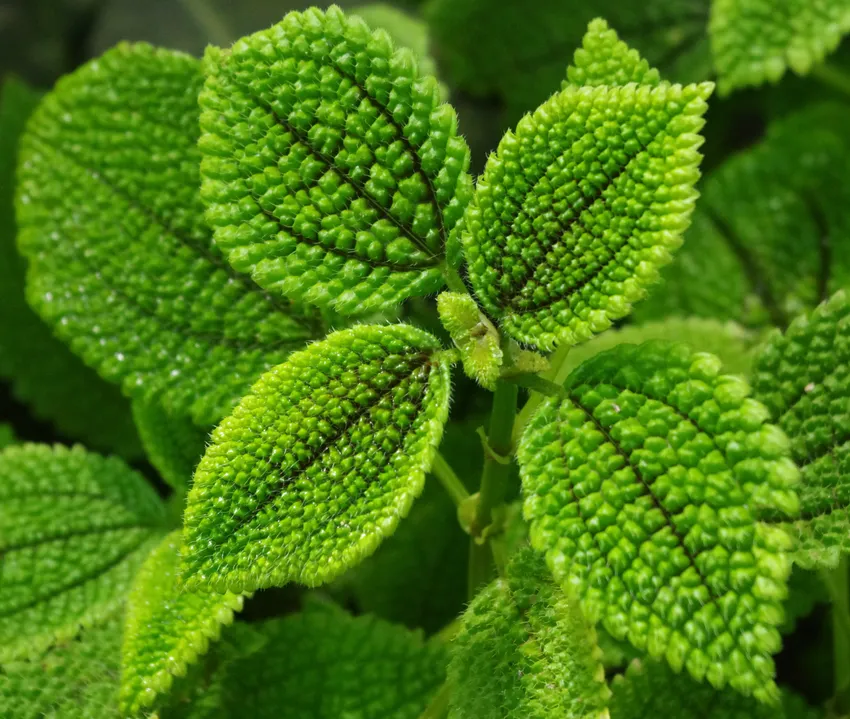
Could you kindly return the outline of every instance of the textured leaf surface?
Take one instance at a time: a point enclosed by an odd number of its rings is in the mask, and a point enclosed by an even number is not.
[[[137,400],[132,403],[133,417],[147,457],[166,482],[175,490],[186,490],[190,486],[196,467],[204,453],[209,432],[193,424],[188,417],[172,415],[154,402]]]
[[[37,94],[19,81],[7,77],[0,92],[0,377],[10,381],[12,391],[19,400],[29,406],[35,415],[54,424],[59,431],[73,438],[84,440],[89,447],[117,452],[128,459],[138,458],[141,452],[127,403],[117,388],[102,380],[51,333],[49,329],[27,304],[25,296],[25,265],[14,244],[17,232],[14,216],[14,173],[19,136],[38,99]]]
[[[205,227],[198,193],[197,96],[202,80],[199,62],[189,56],[144,45],[120,45],[61,80],[34,112],[21,142],[18,198],[19,246],[30,261],[28,292],[31,303],[62,339],[105,378],[121,384],[125,393],[136,399],[158,401],[175,413],[190,413],[198,424],[211,424],[224,415],[253,380],[315,334],[315,319],[287,303],[273,300],[249,279],[234,272],[221,257]]]
[[[508,567],[507,579],[498,579],[479,593],[464,614],[462,629],[452,644],[449,677],[452,689],[449,719],[490,719],[607,718],[608,691],[593,628],[586,622],[576,601],[566,595],[554,584],[542,558],[529,547],[515,555]]]
[[[503,353],[498,332],[492,324],[480,311],[474,299],[469,294],[454,292],[442,292],[437,299],[437,305],[440,321],[461,353],[461,357],[465,373],[487,389],[494,390],[502,369]]]
[[[434,337],[407,325],[362,326],[333,333],[264,375],[231,415],[213,432],[212,443],[197,470],[185,514],[187,583],[242,592],[295,580],[312,586],[329,581],[373,552],[406,513],[420,492],[449,411],[449,366]]]
[[[699,130],[712,84],[685,86],[567,87],[525,118],[503,138],[496,153],[491,155],[464,219],[463,243],[471,281],[479,300],[513,339],[547,349],[561,343],[576,344],[610,327],[612,321],[628,314],[632,303],[642,298],[681,241],[697,195]]]
[[[645,719],[649,717],[674,717],[678,719],[818,719],[822,714],[806,705],[801,698],[786,691],[782,693],[781,706],[767,705],[727,689],[718,691],[706,684],[699,684],[686,675],[677,675],[662,663],[650,660],[636,660],[630,665],[625,674],[615,677],[612,683],[611,719]]]
[[[767,423],[769,410],[748,396],[749,388],[739,377],[721,374],[718,358],[667,343],[652,342],[641,345],[622,345],[589,360],[567,379],[568,400],[547,399],[529,425],[519,451],[526,517],[531,525],[531,544],[544,553],[555,578],[576,589],[589,618],[654,657],[664,657],[678,672],[684,665],[694,677],[720,687],[726,684],[763,700],[776,697],[772,655],[781,647],[779,631],[789,569],[790,538],[779,528],[756,521],[755,508],[769,508],[778,514],[794,513],[799,505],[793,488],[800,474],[789,458],[789,442],[780,429]]]
[[[224,681],[225,716],[229,718],[279,719],[283,712],[288,719],[338,719],[351,716],[360,719],[417,719],[445,677],[446,651],[438,642],[424,642],[421,634],[368,616],[354,618],[334,607],[312,607],[299,614],[267,622],[262,627],[267,639],[264,649],[230,665]]]
[[[233,612],[241,610],[244,598],[230,593],[217,594],[206,591],[187,592],[178,583],[180,532],[176,531],[169,535],[150,555],[140,569],[128,598],[122,654],[121,706],[124,714],[131,716],[152,705],[169,690],[175,678],[185,675],[187,668],[206,652],[210,642],[218,639],[222,626],[233,622]]]
[[[773,419],[791,438],[792,455],[802,471],[802,482],[798,489],[802,513],[789,526],[798,543],[794,556],[795,562],[806,568],[834,567],[842,553],[850,552],[850,398],[850,305],[844,292],[839,292],[809,315],[795,320],[784,335],[776,332],[761,349],[754,367],[753,383],[755,395],[768,407]]]
[[[0,675],[0,716],[8,719],[116,719],[120,716],[118,710],[118,694],[120,669],[121,617],[119,612],[97,626],[86,629],[79,638],[62,641],[31,661],[19,661],[5,664]]]
[[[30,444],[7,447],[0,455],[0,564],[3,580],[0,584],[0,661],[41,651],[53,641],[69,638],[81,628],[107,616],[122,601],[132,579],[164,521],[163,505],[145,480],[117,458],[105,458],[76,447],[71,449]]]
[[[709,28],[713,56],[721,92],[726,92],[747,86],[755,86],[768,82],[777,82],[789,68],[798,74],[805,74],[836,48],[842,38],[850,29],[850,3],[846,0],[786,0],[779,6],[771,0],[713,0]]]
[[[289,13],[280,24],[239,41],[229,52],[210,47],[206,57],[207,80],[201,97],[202,194],[216,242],[236,269],[251,273],[255,281],[275,294],[298,298],[348,314],[392,307],[408,297],[431,294],[444,284],[439,265],[448,249],[452,263],[457,259],[455,229],[471,193],[468,147],[456,132],[456,117],[450,106],[440,104],[436,80],[419,76],[413,51],[395,49],[386,31],[371,32],[359,16],[346,17],[334,6],[325,13],[315,10]]]

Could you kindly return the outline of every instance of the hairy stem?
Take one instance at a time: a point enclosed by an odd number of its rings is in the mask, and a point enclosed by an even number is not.
[[[850,75],[830,63],[823,63],[812,68],[810,72],[812,76],[831,88],[845,94],[850,95]]]
[[[439,689],[418,719],[441,719],[446,716],[448,709],[450,697],[450,687],[446,681]]]
[[[823,572],[822,576],[830,595],[831,601],[834,653],[834,694],[837,699],[843,697],[842,703],[847,703],[848,688],[850,690],[850,586],[848,586],[848,560],[843,556],[835,569],[828,572]],[[850,706],[842,706],[841,712],[850,710]]]
[[[439,266],[448,287],[452,291],[467,294],[467,289],[460,275],[456,270],[449,266],[447,262],[443,261]]]
[[[438,452],[435,455],[432,465],[431,472],[440,482],[457,507],[470,496],[469,492],[454,470],[448,463],[442,454]]]
[[[210,5],[209,0],[181,0],[181,3],[198,26],[205,33],[207,41],[223,47],[228,47],[232,44],[233,39],[227,25],[216,10]]]
[[[539,375],[547,382],[562,386],[568,374],[566,360],[570,349],[570,345],[562,345],[549,357],[550,367],[548,371]],[[528,399],[516,418],[513,429],[513,439],[514,445],[518,442],[526,425],[546,395],[532,389]]]

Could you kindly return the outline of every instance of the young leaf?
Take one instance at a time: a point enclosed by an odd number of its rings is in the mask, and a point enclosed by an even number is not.
[[[850,305],[844,292],[839,292],[807,316],[798,317],[783,335],[777,331],[762,347],[755,362],[753,384],[755,396],[767,406],[773,419],[791,438],[792,455],[802,471],[802,482],[798,489],[801,507],[801,514],[788,526],[797,540],[794,561],[804,568],[835,567],[842,553],[850,551],[850,399],[848,395],[848,374],[850,370]],[[772,521],[781,521],[783,517],[768,517]]]
[[[217,246],[222,248],[235,268],[250,273],[259,284],[275,294],[301,299],[347,314],[390,308],[407,298],[433,293],[443,285],[441,263],[458,261],[456,227],[473,189],[468,174],[469,150],[457,131],[453,108],[440,104],[436,80],[418,74],[414,53],[395,49],[385,30],[371,31],[358,16],[347,17],[335,6],[325,13],[315,9],[289,13],[279,25],[240,40],[228,51],[209,47],[205,61],[207,78],[201,97],[202,194]]]
[[[463,245],[469,265],[469,276],[479,300],[512,338],[547,350],[560,343],[577,344],[610,327],[612,321],[625,316],[657,278],[657,269],[669,261],[687,227],[697,193],[693,186],[698,178],[700,131],[712,84],[683,86],[567,87],[521,121],[514,132],[508,132],[487,164],[464,218]]]
[[[175,490],[184,491],[190,486],[196,467],[204,453],[209,432],[194,425],[187,417],[172,415],[154,402],[137,400],[132,403],[133,417],[147,457],[166,482]]]
[[[222,693],[227,716],[257,719],[339,719],[344,716],[365,719],[417,719],[445,677],[446,651],[439,642],[424,642],[421,634],[368,616],[352,617],[336,607],[311,606],[301,613],[266,622],[261,627],[267,639],[264,649],[228,665]]]
[[[850,4],[845,0],[785,0],[780,8],[771,0],[712,0],[709,28],[714,63],[717,70],[719,89],[724,94],[743,87],[778,82],[788,68],[800,75],[805,75],[837,47],[842,38],[850,29]]]
[[[407,513],[421,490],[448,414],[450,381],[448,357],[431,335],[407,325],[363,326],[333,333],[264,375],[229,417],[213,432],[211,445],[197,469],[184,518],[186,586],[209,586],[241,593],[294,580],[312,586],[330,581],[371,553]]]
[[[593,627],[586,623],[576,602],[554,585],[543,560],[529,547],[515,554],[508,568],[506,579],[498,579],[477,595],[464,614],[462,628],[452,645],[448,679],[452,688],[449,719],[547,719],[552,716],[567,719],[607,718],[608,691]]]
[[[503,356],[499,334],[493,325],[480,311],[473,298],[465,293],[453,292],[442,292],[437,299],[437,306],[441,322],[460,351],[464,369],[467,375],[487,389],[494,390],[501,373]]]
[[[218,639],[223,626],[232,623],[234,611],[242,610],[243,597],[229,593],[185,592],[178,584],[180,531],[171,534],[153,551],[139,570],[128,598],[122,653],[122,674],[120,700],[123,715],[133,716],[150,707],[168,691],[176,677],[185,675],[187,668],[206,652],[210,642]]]
[[[61,641],[31,661],[17,661],[4,664],[0,677],[0,715],[6,719],[39,719],[43,717],[54,719],[119,719],[118,700],[121,634],[122,625],[120,612],[115,612],[99,626],[87,628],[80,637]]]
[[[611,719],[645,719],[649,717],[673,717],[681,719],[820,719],[822,713],[807,706],[803,699],[787,691],[782,692],[780,706],[767,705],[729,690],[715,690],[710,685],[696,683],[686,675],[677,675],[661,662],[643,659],[633,661],[624,674],[616,676],[612,682]]]
[[[122,600],[139,565],[150,550],[151,541],[159,534],[165,517],[162,504],[150,486],[120,460],[88,453],[79,447],[70,448],[26,444],[7,447],[0,455],[0,553],[4,577],[0,587],[0,661],[39,652],[56,640],[63,640],[111,613]]]
[[[142,453],[126,400],[117,388],[102,380],[51,333],[49,329],[27,304],[25,294],[25,265],[15,246],[16,229],[14,215],[14,172],[19,137],[30,114],[38,101],[38,94],[14,78],[5,78],[0,95],[0,377],[10,382],[13,394],[30,408],[35,415],[54,424],[59,431],[73,438],[83,440],[90,447],[116,452],[127,459],[137,459]]]
[[[144,45],[122,44],[60,80],[33,113],[21,142],[18,197],[19,246],[30,261],[28,294],[31,303],[62,339],[105,378],[121,384],[125,393],[136,399],[161,402],[171,413],[190,414],[199,425],[210,425],[223,416],[254,379],[318,332],[316,317],[288,304],[275,301],[248,279],[234,272],[219,254],[204,223],[198,191],[197,96],[202,80],[199,62],[189,56]]]
[[[749,387],[737,376],[720,374],[721,364],[713,355],[691,352],[686,346],[652,342],[641,345],[620,345],[585,362],[567,381],[568,398],[545,401],[522,437],[519,454],[526,518],[531,524],[531,545],[543,552],[556,579],[578,592],[588,619],[599,621],[616,639],[626,638],[637,648],[720,688],[726,684],[764,701],[777,698],[772,655],[782,646],[778,629],[790,566],[790,539],[783,530],[757,521],[756,508],[770,508],[779,515],[792,514],[799,508],[794,489],[799,473],[789,458],[789,443],[780,429],[767,423],[768,409],[749,397]]]

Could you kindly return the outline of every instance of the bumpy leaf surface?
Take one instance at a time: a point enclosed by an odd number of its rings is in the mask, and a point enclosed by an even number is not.
[[[452,644],[449,678],[452,688],[449,719],[547,719],[554,716],[569,719],[607,718],[608,691],[593,628],[585,620],[577,603],[554,584],[542,558],[529,547],[515,555],[508,568],[506,579],[498,579],[478,594],[464,614],[462,629]]]
[[[121,383],[125,393],[139,400],[158,401],[175,413],[190,413],[198,424],[211,424],[222,417],[258,376],[316,333],[315,317],[270,297],[249,279],[234,272],[219,254],[204,223],[200,196],[197,95],[203,82],[199,62],[189,56],[144,45],[121,45],[60,80],[35,111],[21,140],[18,198],[19,246],[30,261],[28,290],[30,302],[63,340],[106,379]]]
[[[229,417],[213,432],[212,443],[197,469],[185,514],[187,583],[242,592],[295,580],[312,586],[329,581],[373,552],[384,537],[390,535],[420,493],[448,413],[450,383],[448,359],[433,336],[407,325],[361,326],[333,333],[264,375]]]
[[[469,265],[469,276],[479,300],[512,338],[547,350],[561,343],[576,344],[610,327],[612,321],[626,315],[657,278],[659,268],[671,260],[671,252],[679,247],[697,196],[694,185],[699,176],[699,133],[712,84],[690,85],[567,87],[521,121],[514,132],[508,132],[488,162],[464,219],[463,245]]]
[[[776,698],[772,655],[781,647],[779,625],[790,565],[790,539],[783,530],[757,521],[756,508],[790,515],[800,507],[794,489],[800,474],[789,457],[789,442],[780,429],[767,423],[769,410],[751,398],[744,380],[720,373],[721,364],[713,355],[691,352],[686,346],[652,341],[642,345],[621,345],[586,362],[567,380],[568,399],[547,399],[530,423],[519,450],[526,518],[531,522],[530,543],[544,553],[555,578],[578,591],[587,616],[654,657],[664,657],[678,672],[684,665],[694,677],[720,687],[726,684],[763,700]]]
[[[133,576],[151,547],[151,540],[160,532],[164,519],[163,505],[146,481],[117,458],[105,458],[76,447],[71,449],[30,444],[7,447],[0,455],[0,616],[0,662],[18,656],[39,652],[55,640],[70,638],[82,627],[106,617],[122,601]]]
[[[793,322],[785,334],[775,333],[760,351],[755,364],[753,380],[755,394],[770,410],[773,420],[790,436],[793,457],[802,470],[802,482],[798,489],[802,512],[789,527],[799,543],[794,554],[795,562],[806,568],[835,566],[841,554],[850,551],[850,408],[850,305],[844,292],[839,292],[808,316],[801,316]]]
[[[186,416],[176,416],[166,411],[156,403],[137,400],[132,403],[133,417],[147,457],[166,482],[175,490],[186,490],[190,486],[195,469],[204,453],[209,432],[196,426]]]
[[[728,689],[719,691],[706,684],[699,684],[686,675],[677,675],[662,663],[646,659],[633,661],[624,675],[616,676],[612,683],[611,719],[645,719],[649,717],[669,717],[677,719],[819,719],[822,713],[807,706],[801,698],[786,691],[782,693],[781,706],[767,705]]]
[[[771,0],[713,0],[709,32],[720,91],[725,93],[746,86],[755,86],[768,82],[777,82],[789,68],[798,74],[805,74],[836,48],[842,38],[850,29],[850,2],[846,0],[786,0],[779,5]]]
[[[6,78],[0,94],[0,377],[9,381],[14,395],[31,409],[35,415],[54,424],[60,432],[84,441],[89,447],[117,452],[129,460],[139,457],[142,451],[130,416],[128,404],[117,388],[102,380],[51,333],[48,327],[27,304],[25,294],[25,265],[15,246],[17,230],[14,215],[14,172],[19,137],[30,114],[37,103],[38,95],[16,79]]]
[[[264,649],[229,665],[224,681],[223,694],[227,718],[277,719],[283,715],[290,719],[339,719],[346,716],[364,719],[417,719],[445,677],[446,649],[436,641],[424,642],[421,634],[368,616],[354,618],[334,607],[313,607],[297,614],[260,625],[267,639]]]
[[[447,250],[453,263],[457,258],[456,227],[471,194],[468,147],[457,133],[453,108],[440,104],[436,80],[420,77],[412,51],[394,49],[389,36],[382,29],[372,32],[358,16],[347,17],[335,6],[324,13],[314,9],[289,13],[280,24],[239,41],[228,51],[210,47],[205,60],[207,79],[201,97],[202,194],[216,242],[236,269],[251,273],[255,280],[273,293],[301,299],[348,314],[392,307],[408,297],[432,293],[444,284],[440,265]]]
[[[118,696],[122,626],[120,613],[115,613],[102,624],[86,629],[80,637],[60,642],[31,661],[19,661],[5,664],[0,675],[0,716],[9,719],[119,719]]]
[[[218,639],[223,625],[232,623],[234,611],[242,610],[243,597],[229,593],[187,592],[178,583],[180,531],[169,535],[150,555],[140,569],[128,598],[122,654],[121,704],[123,713],[131,716],[152,705],[169,690],[175,678],[185,675],[188,667],[207,651],[210,642]]]

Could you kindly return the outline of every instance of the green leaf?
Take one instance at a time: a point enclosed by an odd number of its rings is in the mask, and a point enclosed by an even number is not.
[[[662,663],[651,660],[635,660],[623,675],[616,676],[612,682],[611,719],[645,719],[649,717],[674,717],[678,719],[819,719],[822,714],[806,705],[805,701],[787,690],[782,692],[781,706],[766,705],[727,689],[718,691],[708,685],[696,683],[686,675],[677,675]]]
[[[407,325],[361,326],[332,333],[263,376],[232,414],[213,432],[212,441],[196,472],[184,518],[186,548],[184,554],[187,587],[208,586],[240,592],[297,581],[312,586],[330,581],[372,553],[408,512],[414,499],[420,494],[448,414],[450,379],[448,356],[431,335]]]
[[[720,688],[726,685],[769,702],[777,697],[772,656],[781,646],[782,601],[787,594],[791,541],[782,529],[757,521],[756,509],[791,515],[799,508],[794,486],[800,474],[789,457],[789,441],[780,429],[767,423],[769,410],[748,396],[750,388],[738,376],[721,374],[720,360],[706,353],[693,353],[686,346],[653,341],[642,345],[620,345],[585,362],[566,382],[568,399],[547,399],[529,424],[518,449],[526,513],[532,546],[544,553],[555,578],[577,591],[589,620],[598,621],[617,639],[626,638],[637,648]]]
[[[172,415],[156,403],[137,400],[132,403],[133,417],[147,457],[163,478],[176,491],[185,491],[190,486],[196,467],[204,453],[209,431],[196,426],[187,417]]]
[[[163,506],[149,484],[117,458],[105,458],[82,449],[26,444],[6,448],[0,455],[0,555],[4,579],[0,585],[0,663],[27,654],[36,654],[53,642],[68,639],[80,630],[108,616],[122,601],[136,571],[151,548],[151,541],[160,534],[164,518]]]
[[[123,715],[132,716],[151,706],[167,693],[176,677],[184,676],[188,667],[197,661],[208,649],[210,642],[218,640],[223,626],[232,623],[234,611],[242,610],[243,597],[229,593],[184,592],[178,583],[180,531],[174,531],[149,556],[139,571],[129,595],[122,652],[122,676],[120,698]]]
[[[720,92],[724,94],[743,87],[778,82],[788,68],[800,75],[806,74],[836,48],[844,35],[850,31],[850,4],[845,0],[785,0],[779,9],[772,0],[712,0],[709,32]]]
[[[794,561],[804,568],[835,567],[841,555],[850,550],[850,409],[850,303],[842,290],[809,314],[798,317],[783,335],[777,331],[762,347],[755,362],[753,378],[754,395],[768,407],[772,418],[791,438],[791,453],[802,471],[802,482],[798,489],[802,512],[793,522],[785,523],[797,540]],[[766,515],[770,521],[782,521],[781,517]]]
[[[608,691],[593,628],[585,621],[577,602],[554,585],[543,561],[533,550],[527,548],[516,554],[508,567],[506,579],[498,579],[477,595],[464,614],[462,629],[452,644],[449,679],[452,688],[449,719],[547,719],[554,716],[569,719],[607,717]]]
[[[228,665],[222,693],[226,710],[224,715],[233,719],[248,717],[255,719],[337,719],[354,716],[358,719],[417,719],[445,677],[446,649],[436,641],[424,642],[421,634],[368,616],[352,617],[336,607],[311,606],[301,613],[265,622],[261,627],[267,639],[264,649]]]
[[[549,350],[557,344],[577,344],[610,327],[613,320],[624,317],[657,278],[659,268],[671,260],[671,252],[679,247],[697,196],[694,185],[699,176],[699,133],[712,84],[685,86],[566,87],[519,123],[515,132],[506,133],[495,155],[491,155],[464,219],[463,245],[469,265],[469,276],[479,301],[513,339]]]
[[[17,442],[13,427],[9,424],[4,422],[0,424],[0,449],[4,448]]]
[[[465,373],[484,387],[493,391],[501,374],[503,357],[499,333],[485,315],[481,313],[473,298],[465,293],[453,292],[442,292],[437,299],[437,306],[441,322],[460,351]]]
[[[829,594],[819,572],[802,569],[798,566],[793,569],[788,582],[788,597],[785,603],[785,622],[781,629],[782,633],[788,635],[795,631],[798,620],[808,617],[818,604],[827,604],[830,600]]]
[[[54,719],[118,719],[118,697],[122,627],[120,612],[115,612],[101,624],[87,629],[77,638],[63,640],[32,661],[20,661],[4,664],[0,677],[0,715],[7,719],[39,719],[43,717]]]
[[[169,412],[191,415],[200,426],[220,420],[257,377],[318,332],[317,318],[287,303],[274,300],[247,278],[235,273],[219,254],[205,225],[199,196],[197,95],[203,82],[199,62],[189,56],[140,44],[122,44],[59,81],[32,115],[21,143],[18,197],[19,245],[29,260],[28,298],[39,313],[84,361],[135,399],[161,402]]]
[[[449,105],[441,105],[436,80],[419,75],[413,51],[395,49],[386,31],[371,31],[358,16],[347,17],[335,6],[325,13],[315,9],[289,13],[279,25],[239,40],[229,52],[209,47],[205,61],[207,78],[201,97],[202,194],[216,242],[236,269],[250,273],[256,282],[273,293],[311,302],[346,315],[390,308],[409,297],[431,294],[443,285],[442,263],[458,261],[456,228],[473,189],[468,175],[469,149],[457,134],[455,113]]]
[[[115,452],[129,459],[139,458],[141,450],[130,415],[128,404],[118,389],[103,381],[62,343],[53,336],[49,329],[27,304],[25,296],[25,265],[15,246],[16,230],[13,201],[14,173],[18,142],[26,121],[38,101],[38,95],[21,82],[8,77],[3,83],[0,99],[0,377],[9,381],[14,395],[31,409],[36,416],[54,424],[59,431],[73,438],[84,440],[91,447]]]

